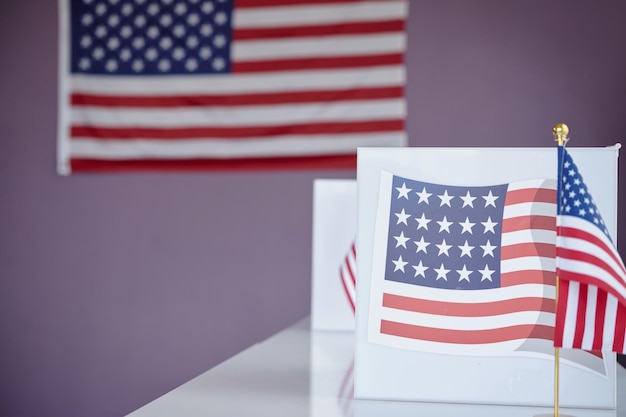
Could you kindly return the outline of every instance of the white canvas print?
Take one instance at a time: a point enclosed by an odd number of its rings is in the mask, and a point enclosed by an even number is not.
[[[312,330],[355,331],[356,270],[356,219],[357,189],[355,180],[317,179],[314,183],[312,276],[311,323]]]
[[[549,406],[553,400],[553,347],[555,296],[556,149],[459,149],[411,148],[395,152],[387,149],[360,149],[358,166],[359,210],[358,228],[359,268],[355,397],[422,401]],[[615,408],[615,354],[561,349],[561,406]],[[588,182],[613,231],[616,223],[616,196],[617,148],[571,150],[579,162],[591,166]]]

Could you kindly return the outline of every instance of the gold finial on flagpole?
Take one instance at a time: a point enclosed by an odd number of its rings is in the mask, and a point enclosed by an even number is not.
[[[553,133],[555,140],[558,144],[558,146],[564,146],[565,144],[569,139],[568,137],[569,129],[567,125],[563,123],[557,123],[553,128]]]

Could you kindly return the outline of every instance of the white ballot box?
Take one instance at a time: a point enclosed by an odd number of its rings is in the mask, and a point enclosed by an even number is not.
[[[356,237],[356,219],[357,189],[355,180],[325,179],[314,180],[313,200],[312,287],[311,310],[311,328],[317,330],[355,331],[354,305],[355,301],[356,263],[354,248]]]

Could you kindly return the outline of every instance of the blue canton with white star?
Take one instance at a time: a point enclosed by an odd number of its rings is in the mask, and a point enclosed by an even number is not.
[[[231,68],[230,57],[231,29],[233,0],[71,0],[71,73],[80,73],[119,75],[154,75],[228,73]]]
[[[502,221],[507,185],[476,187],[449,186],[422,182],[393,176],[385,279],[393,281],[436,288],[470,290],[496,288],[500,287],[500,264]]]
[[[588,221],[594,224],[612,241],[607,228],[587,187],[576,165],[567,150],[563,148],[561,157],[563,162],[559,188],[559,213],[562,215],[568,215],[575,216]]]

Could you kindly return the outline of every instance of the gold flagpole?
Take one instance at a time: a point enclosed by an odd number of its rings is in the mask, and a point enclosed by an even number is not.
[[[559,417],[559,377],[560,349],[555,346],[554,361],[554,417]],[[568,140],[569,127],[563,123],[559,123],[553,127],[553,132],[554,138],[559,147],[563,147]],[[558,305],[559,283],[559,278],[557,274],[556,282],[555,311]],[[557,182],[562,179],[557,178]]]
[[[559,379],[560,349],[556,346],[554,349],[554,410],[553,417],[559,417]],[[554,138],[559,147],[564,146],[569,139],[568,137],[569,129],[566,124],[560,123],[553,127],[553,132]],[[556,279],[555,313],[558,303],[559,283],[559,279],[557,274]],[[533,417],[550,417],[553,415],[547,414],[538,414]],[[573,417],[568,415],[563,415],[560,417]],[[561,160],[557,162],[561,165]],[[562,179],[557,178],[557,182]],[[560,198],[557,194],[557,199]]]

